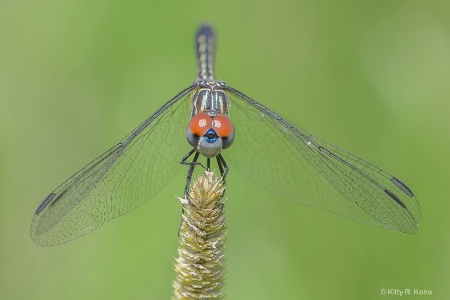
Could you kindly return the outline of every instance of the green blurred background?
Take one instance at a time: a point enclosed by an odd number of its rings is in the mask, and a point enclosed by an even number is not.
[[[171,297],[180,213],[180,204],[174,196],[183,193],[183,170],[156,198],[123,217],[111,222],[85,237],[60,246],[42,248],[34,245],[29,236],[29,227],[35,209],[44,196],[78,169],[117,142],[162,104],[195,79],[193,36],[198,24],[208,20],[215,25],[218,37],[217,77],[263,103],[303,128],[368,160],[399,177],[411,186],[421,204],[422,218],[418,234],[411,236],[354,222],[326,212],[299,205],[267,193],[250,180],[231,170],[228,190],[227,299],[381,299],[396,297],[380,295],[382,289],[430,290],[433,295],[407,298],[450,299],[450,263],[449,214],[450,144],[448,131],[450,127],[450,2],[440,1],[296,1],[169,1],[1,0],[0,8],[0,299],[167,299]]]

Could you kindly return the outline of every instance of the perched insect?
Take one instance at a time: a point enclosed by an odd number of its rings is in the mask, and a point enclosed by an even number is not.
[[[210,170],[213,157],[225,181],[229,169],[227,161],[267,189],[299,202],[331,211],[362,222],[385,227],[409,234],[416,234],[420,217],[419,205],[411,190],[397,178],[369,163],[300,129],[268,108],[221,81],[217,81],[214,76],[215,36],[210,25],[201,25],[196,36],[196,46],[198,62],[197,80],[161,107],[120,142],[76,173],[53,191],[42,201],[35,212],[31,227],[31,237],[38,245],[51,245],[63,243],[88,233],[110,220],[126,213],[153,197],[172,177],[179,168],[179,163],[189,165],[186,182],[185,196],[195,167],[199,165]],[[206,165],[200,162],[200,154],[206,158]],[[227,148],[226,161],[221,151]]]

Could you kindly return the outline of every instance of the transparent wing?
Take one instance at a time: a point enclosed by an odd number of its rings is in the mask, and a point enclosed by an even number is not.
[[[79,237],[88,233],[110,220],[126,213],[153,197],[172,177],[180,169],[179,161],[190,148],[185,140],[185,129],[189,119],[190,92],[195,86],[190,86],[165,104],[133,131],[125,139],[80,170],[46,197],[36,210],[31,227],[31,236],[34,242],[40,245],[53,245],[63,243]]]
[[[385,227],[411,234],[416,233],[420,217],[420,210],[418,202],[409,188],[398,179],[369,163],[300,129],[261,104],[228,86],[231,101],[230,116],[236,129],[236,138],[232,147],[223,154],[226,160],[234,166],[269,190],[308,205],[321,208],[362,222]]]

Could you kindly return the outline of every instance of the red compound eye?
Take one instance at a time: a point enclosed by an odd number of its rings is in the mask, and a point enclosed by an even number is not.
[[[202,136],[207,130],[211,128],[213,121],[210,116],[204,113],[200,113],[192,117],[189,123],[188,127],[190,131],[194,134],[198,136]]]
[[[220,137],[224,138],[227,137],[232,136],[234,132],[234,127],[231,121],[227,116],[223,115],[218,115],[213,118],[212,123],[212,127]]]

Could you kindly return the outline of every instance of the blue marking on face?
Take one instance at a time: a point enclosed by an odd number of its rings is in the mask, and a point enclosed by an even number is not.
[[[213,129],[209,129],[204,136],[205,136],[205,138],[208,143],[212,143],[216,142],[216,141],[218,138],[217,134]]]

